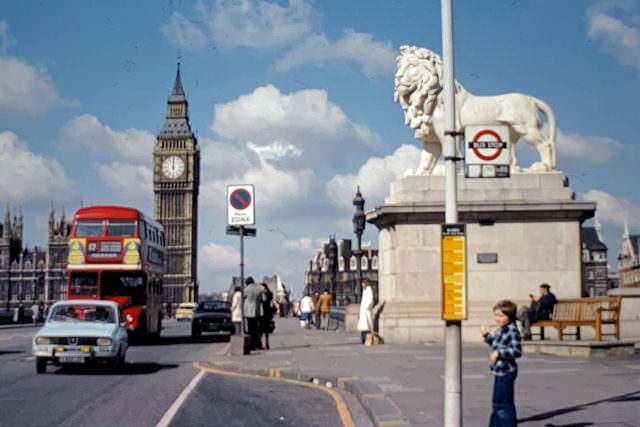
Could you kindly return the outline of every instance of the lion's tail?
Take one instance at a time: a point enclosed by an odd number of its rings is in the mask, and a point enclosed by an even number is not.
[[[551,157],[552,167],[555,168],[556,166],[556,146],[557,124],[555,116],[552,109],[548,104],[541,100],[531,96],[537,108],[544,113],[547,119],[549,128],[548,132],[548,136],[547,143],[551,152]]]

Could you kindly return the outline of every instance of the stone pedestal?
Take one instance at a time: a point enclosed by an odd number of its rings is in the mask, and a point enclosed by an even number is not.
[[[579,297],[581,286],[581,223],[595,214],[595,203],[575,201],[566,179],[562,173],[524,173],[501,179],[467,179],[458,174],[458,222],[466,224],[468,320],[463,321],[463,341],[479,341],[478,325],[482,324],[493,325],[491,310],[496,301],[504,298],[527,303],[529,293],[537,293],[541,282],[549,283],[558,298]],[[444,326],[440,313],[441,295],[441,225],[444,221],[444,176],[404,176],[391,184],[390,193],[383,205],[367,214],[367,220],[379,228],[379,299],[388,301],[380,319],[380,333],[387,342],[442,342]]]

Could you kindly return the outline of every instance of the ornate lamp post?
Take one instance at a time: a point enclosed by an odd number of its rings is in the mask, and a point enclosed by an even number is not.
[[[364,208],[365,200],[362,196],[358,185],[356,194],[353,200],[353,204],[355,207],[355,212],[352,219],[354,232],[357,237],[357,248],[355,253],[357,261],[357,279],[356,284],[352,292],[355,300],[354,303],[360,302],[362,281],[361,260],[362,253],[361,248],[361,238],[366,225],[365,222],[365,217]]]

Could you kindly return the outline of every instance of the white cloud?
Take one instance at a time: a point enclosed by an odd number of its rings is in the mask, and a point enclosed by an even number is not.
[[[55,199],[66,200],[70,199],[74,190],[74,185],[62,166],[57,160],[44,157],[34,153],[23,143],[19,140],[16,134],[12,132],[0,132],[0,199],[21,202],[40,199],[49,200]]]
[[[352,209],[351,202],[354,196],[357,186],[359,186],[367,204],[371,206],[381,203],[388,194],[390,183],[410,169],[415,168],[419,162],[421,149],[413,145],[403,144],[392,154],[383,158],[373,157],[367,160],[360,168],[357,174],[336,175],[328,182],[326,188],[330,198],[336,206]]]
[[[58,143],[61,147],[72,148],[82,147],[93,153],[113,156],[111,157],[148,162],[152,155],[155,138],[151,133],[145,130],[133,129],[127,129],[123,131],[116,131],[100,122],[98,118],[92,115],[85,114],[72,119],[60,130]]]
[[[344,33],[342,38],[334,42],[329,41],[324,34],[314,35],[305,40],[303,44],[296,47],[276,62],[276,68],[281,71],[286,71],[299,66],[343,59],[352,60],[361,64],[366,75],[393,75],[395,68],[395,54],[390,42],[385,43],[374,41],[371,34],[357,32],[351,29],[345,29]]]
[[[251,142],[247,142],[247,147],[251,150],[255,152],[258,156],[266,161],[272,160],[276,160],[288,157],[300,157],[302,154],[302,150],[294,145],[289,143],[283,143],[279,141],[275,141],[268,145],[259,146]]]
[[[303,0],[290,0],[286,6],[259,0],[217,0],[209,24],[215,42],[221,46],[232,47],[266,48],[285,45],[297,40],[312,31],[312,8],[310,2]]]
[[[213,122],[211,127],[219,136],[230,140],[251,141],[254,148],[265,147],[261,152],[274,151],[274,147],[289,147],[287,155],[278,159],[285,165],[292,167],[307,167],[336,169],[344,164],[346,160],[364,156],[380,143],[380,137],[365,126],[351,121],[340,107],[329,100],[326,91],[309,89],[287,94],[281,93],[278,88],[270,85],[257,88],[252,92],[228,103],[215,105]]]
[[[623,145],[619,142],[611,138],[602,136],[585,136],[574,133],[565,133],[558,129],[557,142],[557,157],[561,160],[565,159],[578,160],[591,164],[603,164],[609,161],[621,150]]]
[[[597,211],[598,219],[604,224],[611,224],[619,227],[623,227],[626,219],[630,227],[636,228],[640,227],[640,207],[632,201],[622,198],[617,198],[611,194],[603,191],[594,189],[582,194],[582,199],[584,200],[597,202]]]
[[[201,50],[207,45],[207,37],[201,28],[195,22],[188,20],[185,16],[175,11],[167,24],[161,26],[160,30],[165,37],[178,45],[190,51],[196,52]]]
[[[307,237],[302,238],[285,240],[282,244],[283,248],[289,251],[295,252],[312,253],[316,248],[314,245],[314,239]]]
[[[255,184],[255,204],[260,207],[260,212],[267,215],[274,212],[290,210],[289,207],[294,203],[303,199],[309,194],[314,178],[314,173],[310,169],[296,170],[280,170],[260,159],[259,165],[248,169],[243,173],[232,175],[223,179],[207,181],[201,185],[201,194],[203,206],[218,209],[226,209],[226,186],[230,184],[251,183]]]
[[[230,271],[236,269],[240,261],[240,256],[238,251],[232,246],[219,244],[212,242],[204,244],[200,249],[199,254],[199,264],[203,270],[210,272]]]
[[[44,112],[65,102],[57,93],[50,76],[45,68],[38,68],[14,57],[5,56],[0,58],[0,93],[0,113],[25,114],[35,114]]]
[[[6,54],[10,47],[16,44],[16,40],[12,37],[9,31],[9,26],[7,22],[3,20],[0,20],[0,54]]]
[[[588,37],[592,39],[600,40],[605,51],[612,55],[619,62],[624,65],[628,65],[640,70],[640,28],[637,17],[632,24],[627,24],[621,19],[609,15],[607,12],[608,7],[606,3],[600,3],[591,9],[587,16],[588,32]],[[633,16],[631,13],[625,16]]]
[[[151,168],[140,165],[115,161],[108,165],[102,164],[97,164],[97,171],[101,179],[112,191],[112,193],[132,201],[136,205],[143,203],[152,207],[151,199],[153,194],[153,176]]]

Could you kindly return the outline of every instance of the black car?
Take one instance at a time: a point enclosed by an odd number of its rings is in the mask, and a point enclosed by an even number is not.
[[[193,313],[191,333],[193,337],[199,337],[204,332],[222,332],[233,333],[234,328],[231,319],[231,303],[227,301],[206,301],[198,304]]]

